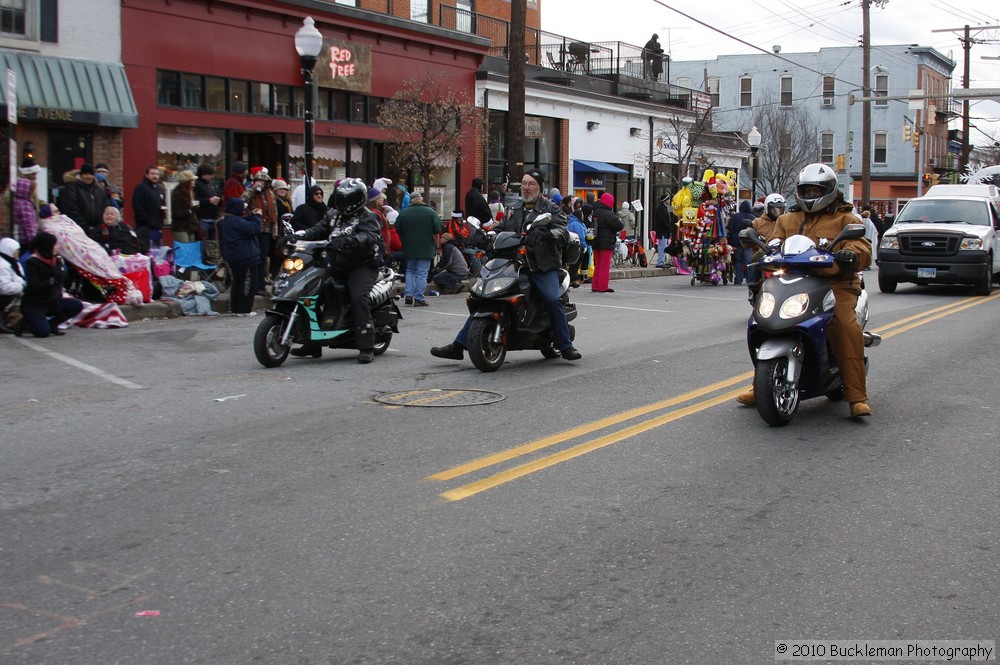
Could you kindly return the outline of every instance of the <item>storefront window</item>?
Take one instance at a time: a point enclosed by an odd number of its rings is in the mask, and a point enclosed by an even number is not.
[[[196,170],[199,164],[206,163],[213,165],[216,169],[217,174],[225,172],[224,147],[225,130],[163,125],[157,128],[157,164],[163,171],[163,180],[173,180],[181,169]]]
[[[346,138],[316,137],[313,153],[313,175],[328,194],[332,191],[332,186],[335,180],[347,177],[347,161]],[[302,181],[304,177],[304,157],[303,136],[289,136],[289,175],[292,180]]]
[[[202,77],[200,75],[186,74],[181,74],[181,98],[180,105],[185,108],[201,109],[204,108],[203,101]]]
[[[219,111],[225,111],[227,98],[226,89],[226,79],[217,77],[206,77],[206,98],[207,102],[206,106],[208,110]]]
[[[365,179],[367,177],[367,171],[369,159],[368,150],[369,143],[366,141],[358,141],[350,140],[350,152],[348,170],[348,176]]]
[[[351,121],[354,122],[363,123],[367,122],[367,104],[364,96],[352,95],[351,98]]]
[[[249,81],[244,80],[230,79],[229,102],[229,112],[245,113],[249,111],[248,101],[249,99]]]
[[[287,86],[274,86],[275,98],[275,115],[282,116],[289,116],[292,112],[292,94],[291,89]]]
[[[337,121],[348,122],[350,117],[349,110],[350,106],[349,101],[349,96],[345,93],[331,92],[331,113],[330,120]]]

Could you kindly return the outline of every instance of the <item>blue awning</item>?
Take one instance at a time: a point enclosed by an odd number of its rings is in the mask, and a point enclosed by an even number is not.
[[[608,163],[599,161],[585,160],[574,160],[574,171],[581,172],[604,173],[612,173],[627,174],[627,171]]]
[[[138,113],[123,64],[97,62],[4,51],[0,55],[0,69],[7,68],[16,73],[17,99],[20,117],[26,120],[95,125],[109,127],[138,127]],[[7,107],[6,84],[0,87],[0,106]]]

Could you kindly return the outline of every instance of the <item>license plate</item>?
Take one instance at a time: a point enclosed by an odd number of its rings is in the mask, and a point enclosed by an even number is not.
[[[936,268],[917,268],[917,279],[932,279],[936,278]]]

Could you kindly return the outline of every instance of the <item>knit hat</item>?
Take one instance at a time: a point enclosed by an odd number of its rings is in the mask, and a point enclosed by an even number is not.
[[[614,197],[610,192],[606,192],[601,195],[599,201],[603,204],[609,208],[613,209],[615,201]]]
[[[284,179],[280,179],[273,180],[271,185],[272,189],[276,191],[284,189],[284,190],[288,190],[289,186]]]
[[[411,204],[423,203],[423,195],[418,192],[413,192],[410,197]]]
[[[672,197],[670,193],[668,192],[661,196],[659,200],[659,201],[663,203],[670,201]]]
[[[462,210],[454,210],[451,214],[451,218],[454,219],[461,219],[465,216]]]
[[[183,184],[197,179],[195,173],[189,170],[182,170],[178,175],[177,180],[179,184]]]
[[[554,187],[549,189],[549,197],[552,202],[557,204],[561,202],[563,198],[559,189]]]
[[[242,175],[247,172],[247,165],[243,162],[239,161],[232,165],[232,174]]]
[[[39,211],[39,219],[43,220],[52,217],[54,213],[53,206],[49,204],[44,204],[46,205],[42,205]]]
[[[238,215],[242,215],[245,205],[243,199],[238,197],[232,197],[227,199],[225,203],[224,210],[226,214]]]
[[[527,175],[536,180],[540,189],[544,186],[544,176],[540,170],[536,169],[533,169],[526,171],[524,175]]]
[[[40,168],[31,157],[24,159],[19,169],[19,173],[22,175],[36,174],[40,172]]]
[[[385,197],[384,196],[383,192],[373,187],[368,189],[368,201],[371,202],[376,200],[381,197]]]
[[[95,170],[92,164],[88,163],[84,163],[79,170],[79,175],[89,174],[93,175],[95,174]]]

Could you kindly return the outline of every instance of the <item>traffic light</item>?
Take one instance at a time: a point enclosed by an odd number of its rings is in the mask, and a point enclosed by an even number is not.
[[[913,147],[919,147],[920,139],[920,134],[918,129],[914,128],[912,132],[912,136],[911,141]]]
[[[903,128],[903,141],[907,142],[911,141],[912,132],[909,124],[904,123]]]
[[[938,184],[939,182],[939,174],[935,173],[931,175],[931,185],[933,186]]]
[[[923,173],[923,181],[925,186],[929,186],[932,182],[932,178],[931,174],[927,173]]]

